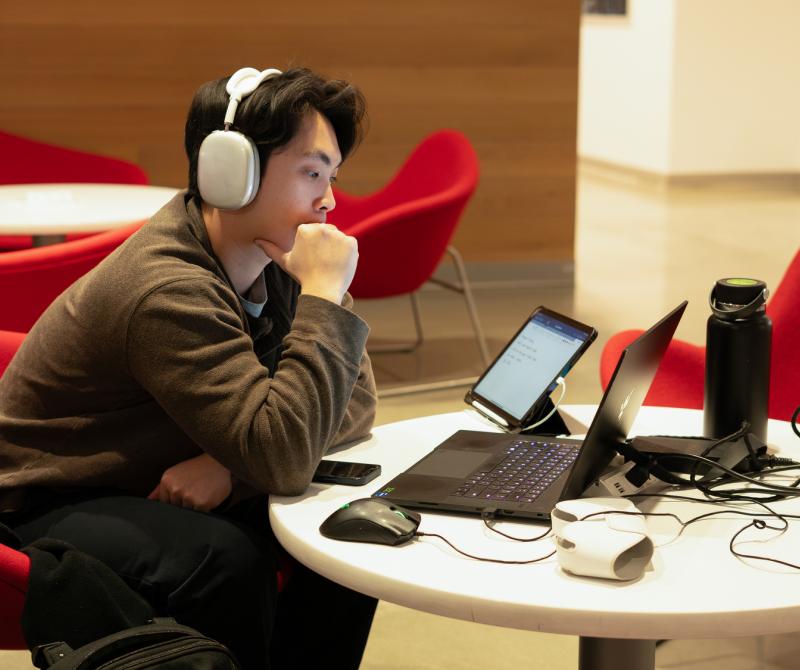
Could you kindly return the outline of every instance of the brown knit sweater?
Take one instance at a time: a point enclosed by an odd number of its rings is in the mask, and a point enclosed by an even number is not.
[[[31,488],[103,487],[146,496],[169,466],[206,452],[226,466],[238,480],[261,492],[294,495],[307,488],[317,463],[330,445],[368,434],[373,421],[376,402],[374,382],[365,349],[368,326],[348,309],[353,300],[347,295],[344,307],[316,297],[300,295],[298,285],[273,263],[267,266],[268,316],[257,320],[247,315],[223,269],[213,254],[199,208],[180,193],[123,245],[61,295],[38,320],[0,381],[0,504]]]

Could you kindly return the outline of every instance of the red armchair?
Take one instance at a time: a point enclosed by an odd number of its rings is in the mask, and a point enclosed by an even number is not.
[[[459,254],[450,242],[465,207],[475,190],[479,174],[478,159],[468,139],[461,133],[451,130],[442,130],[429,135],[414,150],[391,180],[381,190],[369,195],[359,197],[336,191],[336,207],[329,216],[329,221],[358,240],[359,248],[359,264],[349,292],[357,299],[374,299],[408,294],[411,298],[417,336],[416,341],[409,346],[393,350],[412,351],[421,344],[423,337],[416,292],[428,280],[463,294],[482,358],[487,365],[489,356],[465,270]],[[452,257],[459,283],[445,281],[432,276],[446,252]]]
[[[767,303],[767,313],[773,324],[770,382],[769,417],[787,421],[800,403],[800,307],[800,251],[797,251],[783,278]],[[646,404],[703,409],[705,357],[705,348],[674,339],[668,349],[646,399]],[[637,330],[627,330],[612,336],[601,353],[601,386],[606,387],[622,349],[643,331]]]
[[[66,243],[23,250],[0,253],[0,329],[27,332],[45,309],[59,294],[76,280],[94,267],[140,227],[142,222]]]
[[[25,335],[24,333],[4,331],[0,330],[0,376],[1,378],[11,360],[24,339]]]
[[[22,632],[21,621],[27,587],[30,568],[30,560],[28,556],[5,545],[0,544],[0,649],[26,649],[27,645]]]
[[[0,131],[0,184],[53,183],[100,183],[149,184],[148,176],[140,167],[130,162],[40,142]],[[0,249],[27,249],[33,244],[30,236],[0,236]],[[86,234],[68,236],[67,240],[84,238]]]
[[[23,649],[27,648],[21,629],[21,618],[28,582],[30,563],[28,556],[0,543],[0,649]],[[4,373],[5,369],[24,338],[24,334],[4,331],[0,331],[0,377]]]

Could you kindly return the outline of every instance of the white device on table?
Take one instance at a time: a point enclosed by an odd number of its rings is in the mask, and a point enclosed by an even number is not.
[[[648,537],[643,517],[634,515],[640,511],[630,500],[618,498],[587,498],[559,501],[551,513],[552,527],[556,540],[557,555],[560,566],[566,571],[578,575],[628,581],[640,577],[651,560],[654,551],[653,541]]]

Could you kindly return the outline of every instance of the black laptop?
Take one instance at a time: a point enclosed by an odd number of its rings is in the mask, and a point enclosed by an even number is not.
[[[426,456],[374,494],[410,508],[506,517],[546,519],[557,501],[577,498],[602,472],[616,453],[614,445],[624,442],[648,391],[663,356],[687,305],[686,300],[624,349],[584,440],[461,430],[453,434]]]

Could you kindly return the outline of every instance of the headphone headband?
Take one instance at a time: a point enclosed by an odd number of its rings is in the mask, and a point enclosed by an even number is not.
[[[230,100],[226,112],[224,121],[226,130],[232,123],[241,100],[251,94],[257,87],[262,82],[267,78],[276,74],[283,74],[280,70],[271,68],[260,71],[251,67],[246,67],[238,70],[230,77],[227,83],[226,90],[230,96]]]

